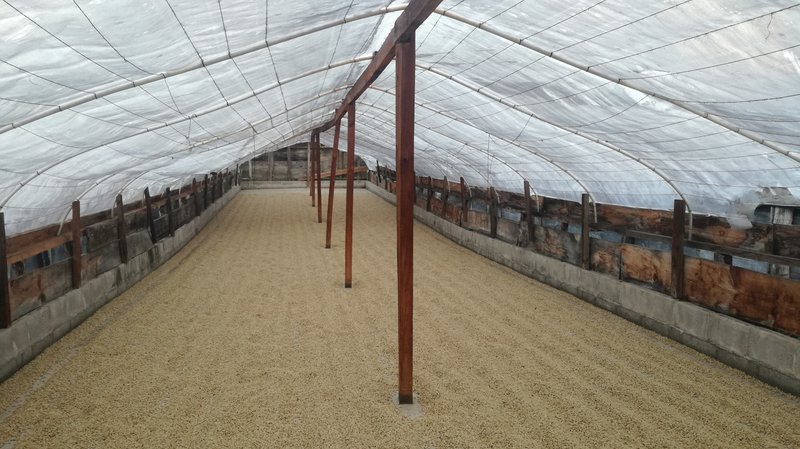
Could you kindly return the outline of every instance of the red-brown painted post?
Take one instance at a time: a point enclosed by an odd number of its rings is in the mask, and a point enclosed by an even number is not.
[[[80,218],[80,202],[77,200],[72,202],[72,211],[71,232],[72,240],[71,244],[72,252],[72,282],[73,288],[79,288],[81,284],[81,265],[82,261],[81,250],[81,232],[82,234]]]
[[[317,203],[317,209],[318,223],[322,223],[322,191],[321,186],[322,182],[321,175],[321,155],[320,138],[319,134],[316,134],[315,147],[316,145],[316,164],[315,162],[316,170],[316,187],[317,193],[316,195],[318,199]],[[335,177],[335,171],[331,171],[331,177]]]
[[[524,193],[526,200],[526,219],[528,238],[528,243],[529,245],[533,243],[535,235],[533,210],[531,202],[531,190],[529,181],[525,180],[524,183]]]
[[[348,136],[347,159],[346,203],[345,244],[345,288],[352,288],[352,256],[353,234],[354,185],[355,145],[355,102],[348,104],[347,114],[348,118]]]
[[[145,202],[145,208],[146,216],[150,232],[151,237],[151,241],[154,245],[158,240],[156,234],[154,221],[152,207],[152,203],[149,191],[149,187],[144,190]]]
[[[310,191],[311,201],[311,207],[315,207],[316,203],[315,191],[314,184],[314,179],[316,172],[315,166],[316,162],[316,145],[315,134],[312,134],[310,140],[308,148],[308,157],[309,161],[308,166],[308,182]]]
[[[327,208],[326,237],[325,248],[331,248],[333,212],[333,207],[336,172],[340,134],[341,121],[337,121],[334,131],[333,145],[332,149],[331,172],[329,187]]]
[[[5,228],[4,213],[0,211],[0,327],[5,328],[10,327],[12,321],[10,301],[10,290],[8,273],[6,233]]]
[[[684,237],[685,215],[686,204],[684,200],[680,199],[675,199],[674,204],[672,238],[671,265],[671,282],[672,280],[671,290],[672,296],[677,299],[683,299],[684,295],[684,271],[685,267],[684,260]]]
[[[116,198],[116,205],[118,213],[117,220],[117,229],[119,245],[119,250],[121,263],[128,263],[127,227],[127,224],[125,219],[125,215],[122,194],[118,194]]]
[[[590,203],[591,199],[589,193],[583,193],[581,200],[582,209],[581,226],[581,260],[582,268],[586,270],[591,270],[591,256],[590,223]]]
[[[170,188],[167,188],[165,193],[168,224],[168,229],[170,236],[174,236],[175,228],[176,228],[172,195]]]
[[[398,336],[399,358],[399,384],[398,399],[401,404],[413,404],[413,216],[415,183],[414,162],[414,118],[415,96],[415,40],[413,35],[407,40],[396,44],[396,186],[397,216],[397,264],[398,286]]]
[[[469,193],[467,189],[466,183],[463,177],[460,177],[461,199],[461,221],[460,225],[465,226],[468,222],[468,213],[469,209],[468,198]]]

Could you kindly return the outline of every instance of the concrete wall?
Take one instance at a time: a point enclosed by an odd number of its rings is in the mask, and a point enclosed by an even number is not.
[[[9,329],[0,329],[0,381],[6,379],[50,345],[86,319],[102,306],[125,291],[173,256],[195,236],[240,190],[235,186],[220,199],[209,205],[202,215],[176,230],[174,237],[167,237],[158,242],[147,251],[129,260],[127,264],[123,264],[92,279],[85,281],[80,288],[74,289],[16,320]]]
[[[585,270],[581,268],[461,227],[415,205],[415,218],[459,244],[521,273],[560,289],[697,350],[793,394],[800,394],[800,340],[717,313],[685,301],[678,301],[669,296],[632,284],[621,281],[605,274]],[[395,196],[371,183],[366,183],[367,189],[389,202],[395,204]]]

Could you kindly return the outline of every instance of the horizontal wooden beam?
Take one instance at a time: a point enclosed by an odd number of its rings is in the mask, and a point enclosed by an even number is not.
[[[369,171],[368,167],[364,166],[354,168],[353,173],[365,173]],[[335,176],[342,176],[347,174],[348,170],[345,168],[343,169],[339,169],[335,171]],[[330,178],[332,172],[328,171],[330,172],[325,172],[320,175],[322,179]]]
[[[45,240],[39,241],[31,245],[7,255],[7,263],[10,264],[23,261],[28,258],[66,243],[72,240],[72,234],[62,234],[62,235],[49,238]]]
[[[721,254],[739,257],[754,260],[765,262],[773,264],[796,266],[800,266],[800,259],[786,256],[773,255],[751,250],[736,248],[722,246],[710,243],[694,241],[685,241],[686,246],[698,249],[706,250]]]
[[[714,252],[720,254],[734,256],[768,263],[795,266],[800,266],[800,258],[796,258],[769,254],[753,250],[724,246],[716,244],[691,240],[686,240],[683,244],[687,247]],[[591,223],[590,228],[597,230],[616,232],[631,238],[663,242],[669,244],[672,240],[670,236],[634,230],[626,230],[618,226],[607,225],[600,223]]]
[[[319,132],[328,130],[346,114],[348,105],[355,102],[378,77],[395,57],[395,43],[406,41],[413,37],[415,31],[434,11],[440,4],[442,0],[411,0],[397,20],[393,28],[377,52],[375,52],[370,63],[351,88],[336,111],[332,119],[319,128]]]

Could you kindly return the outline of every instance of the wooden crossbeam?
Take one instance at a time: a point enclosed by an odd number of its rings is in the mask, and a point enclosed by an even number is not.
[[[393,28],[378,51],[374,55],[370,63],[358,78],[337,109],[332,119],[321,127],[319,131],[324,131],[329,129],[346,114],[348,105],[356,101],[392,61],[395,55],[395,45],[399,42],[407,41],[412,38],[416,30],[433,12],[440,4],[442,0],[412,0],[397,19]]]
[[[368,167],[364,166],[361,166],[354,168],[353,173],[364,173],[368,172]],[[342,176],[347,175],[348,171],[345,167],[344,169],[337,169],[334,176]],[[330,178],[331,172],[329,171],[321,174],[321,179],[326,179]]]

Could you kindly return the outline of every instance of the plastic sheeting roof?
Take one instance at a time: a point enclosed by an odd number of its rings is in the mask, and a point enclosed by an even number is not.
[[[800,204],[800,2],[780,0],[634,0],[516,1],[446,0],[417,31],[416,168],[418,175],[466,179],[469,184],[520,192],[526,179],[537,195],[576,200],[587,191],[596,202],[669,210],[675,198],[684,198],[694,213],[745,216],[760,202]],[[102,1],[6,0],[0,6],[0,200],[10,234],[61,221],[76,198],[86,214],[110,208],[119,192],[126,202],[139,199],[145,186],[156,192],[301,140],[327,121],[387,35],[406,3],[386,0],[203,1],[195,0]],[[357,103],[356,151],[369,163],[394,166],[394,73],[391,65]]]

